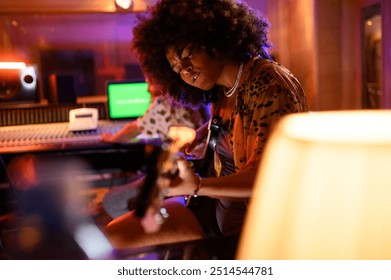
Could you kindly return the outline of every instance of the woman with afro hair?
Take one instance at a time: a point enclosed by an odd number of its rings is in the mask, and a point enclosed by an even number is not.
[[[205,101],[205,91],[209,94],[211,105],[211,115],[221,120],[213,158],[214,166],[213,175],[200,178],[183,159],[178,161],[179,176],[170,186],[167,196],[193,195],[211,198],[212,205],[204,208],[207,213],[197,220],[205,236],[239,235],[242,227],[257,170],[265,146],[273,127],[280,118],[287,114],[308,111],[307,99],[299,81],[285,67],[273,61],[269,53],[272,44],[268,41],[268,32],[269,24],[265,18],[243,2],[232,0],[160,0],[147,13],[140,16],[133,30],[132,48],[143,69],[150,79],[159,84],[177,102],[196,105]],[[115,219],[107,227],[108,236],[116,246],[125,247],[128,241],[134,238],[133,234],[120,230],[129,226],[131,220],[128,216]],[[188,152],[208,134],[205,129],[198,131],[195,142],[188,146]],[[166,223],[175,222],[176,211],[172,211]],[[163,225],[159,233],[162,237],[169,226]],[[179,233],[179,235],[194,238],[189,235]]]

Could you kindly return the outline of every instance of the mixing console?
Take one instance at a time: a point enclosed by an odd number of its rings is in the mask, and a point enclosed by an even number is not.
[[[56,123],[40,124],[24,125],[0,127],[0,151],[9,149],[39,146],[45,146],[46,149],[50,149],[51,144],[55,148],[69,144],[73,146],[95,144],[100,143],[100,138],[102,133],[107,132],[113,134],[122,128],[126,122],[116,122],[100,120],[98,124],[98,129],[89,131],[72,132],[68,130],[69,123]]]

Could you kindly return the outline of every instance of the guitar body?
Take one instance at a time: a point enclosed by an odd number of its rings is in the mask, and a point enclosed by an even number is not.
[[[222,236],[215,216],[210,214],[215,212],[216,199],[204,196],[188,197],[187,207],[193,212],[204,231],[207,238],[212,238],[218,236]],[[209,126],[209,131],[207,141],[202,159],[193,161],[194,165],[193,170],[202,177],[214,177],[214,152],[221,126],[221,116],[213,116],[210,121]]]

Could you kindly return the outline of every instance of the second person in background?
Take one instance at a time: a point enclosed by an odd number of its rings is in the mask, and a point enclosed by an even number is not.
[[[205,101],[195,106],[184,106],[174,102],[167,97],[158,86],[154,84],[147,78],[148,90],[151,95],[152,101],[145,114],[135,120],[130,122],[115,134],[103,133],[101,137],[102,141],[107,142],[128,142],[133,138],[143,134],[149,137],[158,136],[162,141],[166,140],[169,127],[173,125],[182,125],[196,129],[209,120],[209,111],[205,103]]]

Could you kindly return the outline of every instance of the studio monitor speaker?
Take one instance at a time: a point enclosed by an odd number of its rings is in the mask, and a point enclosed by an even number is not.
[[[36,66],[27,66],[21,69],[0,69],[0,105],[8,104],[17,103],[15,104],[32,103],[38,101],[37,72]]]

